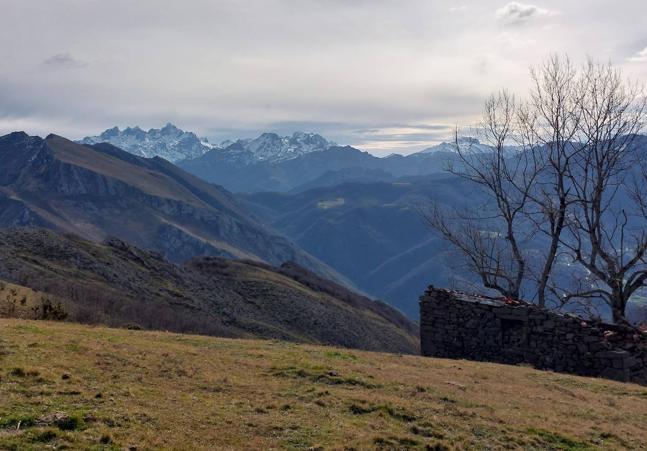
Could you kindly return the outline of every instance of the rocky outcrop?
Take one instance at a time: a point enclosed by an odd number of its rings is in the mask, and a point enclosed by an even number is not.
[[[588,376],[601,377],[647,385],[647,334],[631,327],[584,320],[573,315],[550,312],[528,303],[508,299],[477,296],[430,287],[420,299],[420,327],[422,355],[449,358],[457,358],[513,364],[529,364],[537,368]]]

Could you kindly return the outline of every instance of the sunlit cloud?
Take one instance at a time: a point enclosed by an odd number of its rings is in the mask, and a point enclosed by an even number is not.
[[[510,2],[505,5],[496,11],[496,15],[499,20],[505,23],[515,25],[539,19],[548,17],[555,14],[555,12],[530,4],[525,4],[517,2]]]
[[[629,58],[629,61],[634,62],[647,62],[647,47],[645,47],[645,48],[638,52],[633,56]]]
[[[433,145],[437,144],[450,138],[455,126],[447,124],[418,124],[414,125],[397,125],[387,126],[380,128],[359,130],[355,131],[355,146],[380,156],[384,156],[393,153],[397,153],[406,154],[423,150]]]

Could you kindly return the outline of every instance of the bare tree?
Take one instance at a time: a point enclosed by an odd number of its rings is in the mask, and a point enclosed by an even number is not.
[[[633,144],[638,133],[642,131],[646,118],[647,104],[641,89],[624,81],[620,72],[609,65],[597,64],[589,61],[582,74],[580,81],[581,92],[577,108],[582,117],[578,129],[579,137],[577,158],[568,173],[574,204],[568,227],[569,233],[560,242],[571,251],[572,259],[592,274],[592,281],[588,287],[563,294],[564,299],[577,298],[600,298],[608,304],[616,322],[624,321],[627,303],[632,295],[646,284],[647,278],[645,255],[647,251],[647,238],[645,216],[637,214],[645,206],[634,202],[640,198],[632,194],[629,182],[631,167],[637,163],[637,150]]]
[[[497,291],[505,296],[519,298],[526,275],[527,265],[522,246],[524,238],[520,222],[524,221],[524,211],[537,172],[529,169],[535,164],[528,159],[529,153],[520,153],[513,157],[506,155],[506,146],[516,125],[517,107],[514,97],[505,91],[490,97],[485,105],[482,122],[479,127],[484,141],[491,146],[492,151],[484,152],[460,141],[457,130],[455,134],[455,146],[460,165],[449,166],[450,172],[481,186],[491,199],[493,208],[451,213],[436,206],[424,215],[429,224],[454,246],[465,258],[469,267],[481,280],[484,286]]]
[[[530,69],[533,83],[529,102],[519,113],[519,128],[518,132],[523,152],[532,153],[535,165],[529,169],[539,173],[536,177],[537,182],[530,191],[532,205],[529,211],[529,216],[536,228],[548,238],[549,244],[538,264],[539,270],[535,275],[537,286],[537,304],[545,308],[549,282],[560,247],[560,240],[565,227],[568,207],[573,201],[568,184],[568,176],[571,165],[578,152],[578,147],[572,145],[582,118],[577,107],[580,93],[577,87],[577,72],[568,58],[553,55],[537,68]]]
[[[647,282],[647,193],[630,187],[627,176],[635,156],[634,139],[642,131],[647,113],[647,102],[638,87],[624,82],[620,72],[610,66],[590,62],[578,71],[566,57],[551,56],[543,65],[530,71],[533,83],[528,102],[519,104],[506,91],[493,96],[486,102],[480,132],[491,149],[474,151],[460,142],[456,133],[455,142],[459,163],[451,172],[480,186],[491,199],[491,215],[485,209],[452,215],[436,207],[426,217],[431,226],[458,249],[485,286],[507,296],[518,297],[525,285],[533,287],[538,304],[544,308],[549,297],[559,305],[576,302],[585,310],[595,311],[599,299],[610,307],[615,321],[624,321],[628,299]],[[564,279],[553,275],[559,256],[567,257],[572,264],[590,275],[567,286],[560,286]],[[543,244],[539,257],[528,258],[528,235],[537,233],[544,238],[535,241]],[[507,149],[510,142],[517,144],[514,151]]]

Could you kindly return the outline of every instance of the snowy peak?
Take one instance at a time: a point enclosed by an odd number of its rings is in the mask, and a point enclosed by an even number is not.
[[[223,149],[231,158],[236,159],[243,163],[250,164],[257,162],[276,162],[283,161],[295,158],[305,154],[326,150],[336,145],[336,144],[315,133],[296,132],[291,136],[280,136],[275,133],[264,133],[254,139],[239,140],[226,146],[222,145]]]
[[[491,147],[485,144],[481,143],[478,139],[470,137],[458,137],[458,145],[461,151],[480,152],[485,152],[491,150]],[[440,152],[456,152],[456,142],[452,141],[450,142],[443,142],[439,144],[420,151],[418,154],[430,154]]]
[[[106,142],[138,156],[149,158],[158,156],[172,162],[199,157],[214,148],[207,140],[198,138],[194,133],[184,131],[168,122],[163,128],[157,129],[152,128],[146,132],[137,126],[124,128],[124,130],[114,127],[105,131],[98,136],[83,138],[79,143],[88,145]]]

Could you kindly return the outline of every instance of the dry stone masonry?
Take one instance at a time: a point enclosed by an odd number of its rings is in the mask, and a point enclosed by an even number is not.
[[[420,330],[422,355],[446,358],[456,358],[512,364],[529,364],[537,368],[588,376],[601,377],[647,385],[647,334],[630,327],[585,320],[573,315],[550,312],[524,302],[508,299],[477,296],[441,289],[435,289],[432,285],[420,299]]]

